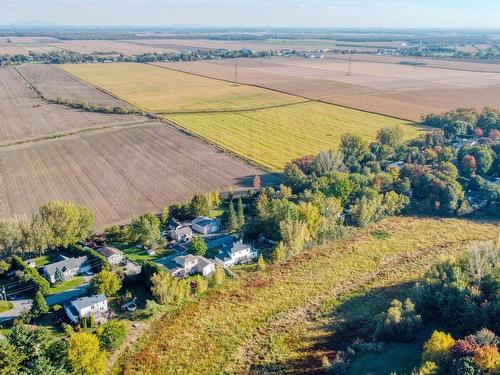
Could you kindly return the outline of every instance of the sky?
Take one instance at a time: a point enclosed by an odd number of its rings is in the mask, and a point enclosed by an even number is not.
[[[179,25],[261,27],[322,27],[341,28],[345,27],[382,28],[500,28],[500,0],[0,0],[0,25],[37,22],[42,23],[53,23],[61,25],[152,26],[175,26]]]

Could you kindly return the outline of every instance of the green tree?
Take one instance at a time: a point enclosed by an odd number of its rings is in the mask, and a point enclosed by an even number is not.
[[[374,335],[377,340],[381,341],[385,340],[402,341],[408,342],[414,339],[416,334],[420,328],[421,324],[421,316],[416,314],[414,305],[408,298],[403,303],[398,300],[393,300],[387,312],[381,314],[378,318],[377,326]]]
[[[286,258],[286,250],[284,245],[283,242],[280,241],[275,247],[273,251],[273,260],[275,263],[279,263],[283,262]]]
[[[195,236],[197,237],[194,237],[190,245],[189,246],[189,250],[192,254],[197,255],[203,256],[205,255],[207,251],[207,247],[206,243],[202,237],[201,237]]]
[[[195,217],[198,216],[208,216],[210,212],[210,208],[208,200],[205,194],[199,194],[192,197],[189,207],[191,215]]]
[[[340,171],[344,166],[343,162],[344,156],[342,152],[333,150],[325,151],[319,153],[313,161],[312,168],[315,174],[319,177],[331,174],[331,173]]]
[[[200,275],[196,275],[194,278],[194,280],[196,285],[195,290],[195,292],[197,296],[200,296],[206,292],[208,288],[208,282],[206,278]]]
[[[33,328],[23,324],[15,324],[8,336],[8,340],[16,349],[22,359],[23,366],[31,363],[40,356],[50,356],[51,349],[58,340],[45,328],[41,328],[33,329]]]
[[[240,196],[237,201],[237,219],[239,228],[243,227],[245,223],[245,219],[244,210],[242,199]]]
[[[92,293],[99,294],[104,294],[108,296],[114,295],[121,287],[121,281],[117,274],[111,271],[103,270],[93,277],[90,284],[90,289]]]
[[[160,222],[158,218],[152,213],[147,213],[137,217],[133,218],[131,225],[130,234],[133,240],[144,246],[151,247],[157,246],[160,242]]]
[[[394,127],[386,127],[378,130],[377,135],[377,141],[382,145],[386,145],[394,148],[401,144],[403,137],[403,131],[399,125]]]
[[[0,340],[0,375],[16,375],[21,373],[21,365],[24,360],[24,357],[22,353],[18,351],[16,347],[10,344],[8,340]]]
[[[122,322],[116,321],[111,321],[101,326],[97,329],[98,339],[99,337],[100,346],[103,350],[112,351],[116,349],[121,346],[125,339],[127,334],[127,329],[126,325]]]
[[[217,266],[213,274],[212,280],[213,284],[213,285],[218,286],[222,284],[224,280],[225,276],[225,272],[223,268],[219,266]]]
[[[170,207],[164,207],[162,211],[161,220],[162,223],[165,224],[169,221],[170,217]]]
[[[37,375],[41,374],[52,375],[67,375],[68,373],[64,367],[60,364],[54,363],[51,359],[44,356],[40,356],[33,361],[30,365],[23,373],[23,375]]]
[[[341,136],[340,150],[341,150],[344,156],[344,164],[352,170],[359,169],[359,164],[363,158],[367,155],[369,151],[368,144],[358,135],[350,134],[348,133]]]
[[[0,221],[0,244],[1,250],[4,256],[11,255],[22,251],[24,240],[22,232],[18,220],[14,219],[5,219]]]
[[[85,375],[98,375],[103,374],[106,368],[106,358],[105,353],[100,350],[99,341],[95,335],[84,332],[79,333],[75,333],[70,336],[68,340],[68,359],[74,374]]]
[[[235,231],[239,229],[239,226],[238,217],[235,210],[234,205],[232,199],[229,204],[228,213],[228,226],[230,230],[231,231]]]
[[[189,295],[190,287],[188,280],[174,279],[169,273],[163,272],[165,273],[155,273],[151,278],[151,291],[156,300],[162,305],[179,304],[183,302]]]
[[[0,276],[5,274],[10,268],[10,263],[4,260],[0,260]]]
[[[67,247],[80,241],[87,239],[92,232],[94,221],[94,216],[87,208],[76,205],[68,201],[52,201],[40,207],[39,212],[40,219],[44,223],[42,227],[47,226],[43,231],[47,230],[50,234],[49,239],[49,246],[56,247]]]
[[[259,271],[265,271],[267,265],[264,259],[262,254],[260,254],[257,264]]]
[[[32,314],[37,317],[41,315],[45,314],[49,312],[49,307],[43,295],[40,291],[37,291],[35,295],[31,309]]]
[[[290,255],[294,255],[302,250],[310,238],[310,234],[307,225],[304,221],[298,220],[286,220],[280,222],[279,227],[281,236],[283,243],[288,250],[289,248]]]
[[[321,220],[321,216],[320,209],[316,206],[311,203],[303,203],[298,206],[299,211],[300,219],[301,220],[307,223],[308,229],[311,236],[315,238],[318,231]]]

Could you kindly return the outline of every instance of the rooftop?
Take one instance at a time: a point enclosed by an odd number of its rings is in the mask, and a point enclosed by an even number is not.
[[[79,298],[72,301],[71,300],[71,304],[76,310],[80,311],[84,308],[107,300],[106,296],[104,294],[100,294],[98,295],[88,296]]]
[[[118,249],[113,247],[109,247],[105,246],[96,251],[107,258],[113,255],[119,254],[123,254],[123,252]]]
[[[87,262],[88,260],[87,256],[80,256],[82,257],[72,258],[67,258],[58,262],[52,263],[45,266],[44,268],[48,274],[55,274],[56,270],[59,269],[65,271],[63,270],[69,269],[80,268],[83,264]]]

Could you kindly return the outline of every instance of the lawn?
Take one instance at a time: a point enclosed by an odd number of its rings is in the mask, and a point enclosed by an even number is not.
[[[124,100],[146,111],[160,113],[225,110],[234,110],[279,105],[303,101],[304,99],[263,89],[245,85],[241,85],[193,75],[146,64],[126,63],[119,63],[115,64],[75,64],[63,65],[62,69],[84,80],[101,87]]]
[[[59,283],[52,286],[51,287],[49,291],[49,295],[60,293],[67,290],[75,288],[79,286],[85,282],[85,279],[81,276],[77,276],[63,283]]]
[[[189,306],[176,317],[169,315],[152,326],[135,348],[122,358],[125,374],[180,373],[248,373],[251,367],[253,373],[274,373],[300,372],[300,368],[311,368],[321,363],[322,345],[335,339],[331,335],[342,328],[309,325],[309,318],[319,314],[329,315],[341,308],[348,320],[343,322],[348,334],[362,327],[357,323],[388,307],[394,292],[374,293],[367,301],[363,299],[366,286],[385,290],[421,274],[442,255],[462,253],[468,242],[479,238],[494,239],[499,226],[466,220],[394,217],[365,229],[353,229],[348,237],[335,243],[317,247],[281,266],[269,266],[263,274],[252,273],[242,274],[224,290]],[[389,233],[383,240],[372,235],[373,231]],[[344,301],[341,297],[358,292],[358,297]]]
[[[283,107],[235,113],[169,115],[165,117],[182,127],[204,139],[221,146],[245,158],[264,166],[273,171],[281,170],[286,162],[303,155],[312,154],[338,147],[341,135],[348,132],[357,134],[370,141],[375,139],[377,132],[380,128],[401,125],[406,138],[413,138],[419,133],[419,127],[404,121],[384,116],[372,114],[323,103],[309,102]]]
[[[129,259],[133,262],[139,261],[152,260],[163,257],[170,254],[171,250],[162,249],[158,249],[154,255],[149,255],[145,249],[134,246],[136,245],[124,244],[113,244],[113,246],[119,249],[125,253],[128,259]]]
[[[12,302],[6,301],[0,301],[0,313],[3,312],[5,312],[13,308],[14,306]]]
[[[143,110],[160,114],[177,125],[206,140],[273,171],[281,170],[285,163],[300,156],[338,147],[341,134],[349,132],[357,134],[370,141],[374,139],[378,130],[383,127],[402,125],[407,138],[412,138],[419,132],[420,128],[406,121],[323,103],[307,101],[299,97],[252,86],[236,84],[143,64],[121,63],[117,64],[73,64],[61,66],[67,71],[106,90]]]

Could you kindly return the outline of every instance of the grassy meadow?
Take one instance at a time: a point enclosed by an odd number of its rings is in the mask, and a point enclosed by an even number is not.
[[[218,111],[238,110],[280,105],[304,101],[304,99],[290,95],[277,93],[269,90],[202,77],[150,65],[133,63],[114,63],[112,64],[76,64],[62,65],[62,69],[84,80],[102,88],[145,111],[159,113]]]
[[[328,344],[347,330],[346,338],[362,334],[363,324],[375,314],[387,308],[391,299],[404,293],[406,283],[418,277],[443,255],[460,254],[469,242],[478,238],[490,239],[497,238],[498,226],[465,220],[398,217],[392,217],[365,229],[353,229],[345,239],[312,249],[281,265],[268,267],[264,273],[244,272],[222,289],[187,307],[177,315],[168,314],[153,325],[132,350],[122,357],[115,369],[115,373],[135,374],[178,373],[197,374],[288,372],[302,368],[319,366],[321,355],[328,354]],[[336,315],[339,320],[331,318]]]
[[[420,130],[417,126],[402,120],[307,100],[301,98],[251,86],[236,84],[175,71],[151,65],[128,63],[112,64],[74,64],[61,66],[64,70],[106,90],[145,111],[161,114],[168,120],[202,138],[273,171],[282,169],[285,163],[294,158],[337,147],[341,135],[347,132],[356,133],[368,140],[373,140],[378,129],[389,126],[402,125],[407,138],[414,137]]]
[[[375,139],[377,132],[380,128],[401,125],[407,138],[414,138],[420,129],[416,126],[396,119],[317,102],[309,102],[282,107],[243,112],[208,114],[187,114],[171,115],[166,117],[178,125],[207,140],[274,171],[281,170],[288,161],[304,155],[318,153],[319,151],[337,148],[342,134],[349,132],[357,134],[370,141]]]

